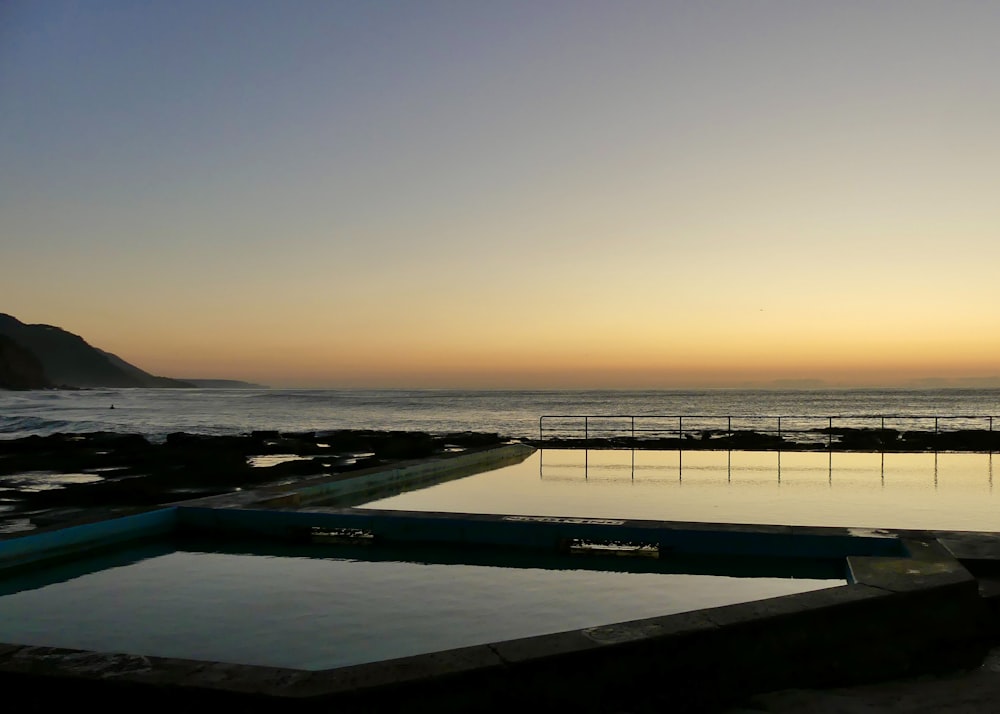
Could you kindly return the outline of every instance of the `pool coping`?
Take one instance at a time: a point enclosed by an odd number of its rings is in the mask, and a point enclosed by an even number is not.
[[[72,558],[93,548],[176,532],[248,534],[296,540],[318,528],[363,531],[382,542],[448,543],[469,546],[560,550],[569,539],[649,541],[674,553],[846,558],[848,585],[775,598],[318,671],[73,650],[0,643],[0,682],[10,691],[72,699],[89,694],[107,695],[112,708],[148,707],[151,700],[173,707],[213,702],[257,710],[292,706],[298,710],[334,706],[340,711],[394,710],[402,700],[440,711],[500,710],[529,703],[601,711],[637,700],[680,711],[723,704],[748,694],[791,686],[827,686],[977,665],[988,647],[988,616],[975,579],[959,559],[963,547],[981,555],[999,536],[993,534],[517,516],[397,512],[311,506],[314,496],[347,479],[328,479],[304,483],[301,493],[286,487],[193,501],[149,512],[0,541],[0,568],[34,567],[44,557]],[[476,461],[495,464],[524,450],[504,447],[498,452],[412,463],[362,477],[350,488],[450,478]]]

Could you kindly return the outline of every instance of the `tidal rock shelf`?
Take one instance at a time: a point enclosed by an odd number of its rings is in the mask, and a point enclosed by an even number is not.
[[[0,441],[0,533],[75,520],[113,515],[186,499],[231,493],[244,489],[342,473],[498,445],[508,440],[497,434],[468,432],[433,435],[421,432],[358,430],[342,430],[327,432],[283,433],[259,430],[245,435],[209,436],[180,432],[171,434],[161,443],[152,443],[142,435],[104,432],[27,437]]]

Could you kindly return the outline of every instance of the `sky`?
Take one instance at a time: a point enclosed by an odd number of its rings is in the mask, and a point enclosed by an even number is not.
[[[1000,384],[1000,42],[1000,3],[959,0],[732,0],[728,2],[609,0],[294,0],[3,0],[0,11],[0,309],[25,322],[58,325],[154,374],[184,378],[233,378],[286,387],[669,388],[810,385]]]

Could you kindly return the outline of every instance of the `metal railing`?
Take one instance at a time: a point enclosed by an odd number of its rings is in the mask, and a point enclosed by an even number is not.
[[[597,440],[610,441],[623,446],[654,440],[677,441],[680,448],[694,441],[702,442],[700,448],[711,448],[714,441],[720,449],[738,437],[756,436],[773,439],[778,444],[824,446],[829,449],[850,442],[869,442],[873,446],[896,441],[909,435],[915,444],[920,439],[927,441],[932,435],[942,442],[947,435],[976,433],[982,435],[982,445],[993,447],[995,417],[986,415],[863,414],[827,415],[684,415],[544,415],[539,418],[539,442],[545,443],[547,427],[550,441],[582,439],[586,444]]]
[[[547,454],[560,451],[540,449],[539,454],[539,479],[549,481],[574,482],[580,480],[581,472],[583,480],[588,480],[591,468],[588,452],[584,451],[582,464],[578,456],[568,461],[557,461],[553,464],[547,458]],[[660,478],[674,474],[679,483],[683,481],[687,472],[683,452],[672,452],[674,461],[670,462],[656,456],[652,462],[647,460],[638,468],[640,476]],[[595,467],[603,479],[614,478],[626,472],[633,481],[637,476],[636,449],[621,449],[631,454],[630,464],[622,461],[603,462]],[[872,461],[852,461],[842,473],[849,477],[846,482],[851,483],[859,471],[877,472],[884,486],[886,477],[886,452],[865,454],[873,459],[879,458],[878,467],[874,467]],[[731,449],[727,454],[724,466],[721,462],[702,462],[693,469],[694,475],[725,472],[727,483],[733,483],[733,473],[747,472],[747,464],[734,466]],[[827,460],[826,479],[828,487],[834,487],[834,476],[840,472],[834,467],[835,452],[814,452],[813,455]],[[978,462],[991,494],[993,490],[994,478],[993,452],[985,463]],[[917,455],[932,460],[931,466],[933,488],[938,489],[939,477],[939,452],[929,452]],[[780,485],[782,481],[782,453],[779,449],[772,456],[774,481]],[[814,478],[821,473],[813,460],[809,469],[803,470],[801,461],[793,471]],[[913,473],[913,461],[907,461],[905,467],[894,466],[889,474],[903,475]],[[751,471],[755,473],[756,482],[763,468],[766,472],[767,467],[760,462],[752,462]],[[927,462],[920,462],[922,468],[927,471]],[[838,459],[846,455],[837,453]]]

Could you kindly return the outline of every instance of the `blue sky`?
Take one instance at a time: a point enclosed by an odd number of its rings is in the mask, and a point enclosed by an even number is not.
[[[7,2],[0,11],[0,209],[2,309],[26,321],[58,324],[152,372],[176,376],[235,377],[288,385],[441,386],[711,386],[807,377],[854,384],[996,376],[1000,345],[996,325],[1000,156],[999,5],[969,2],[304,2]]]

